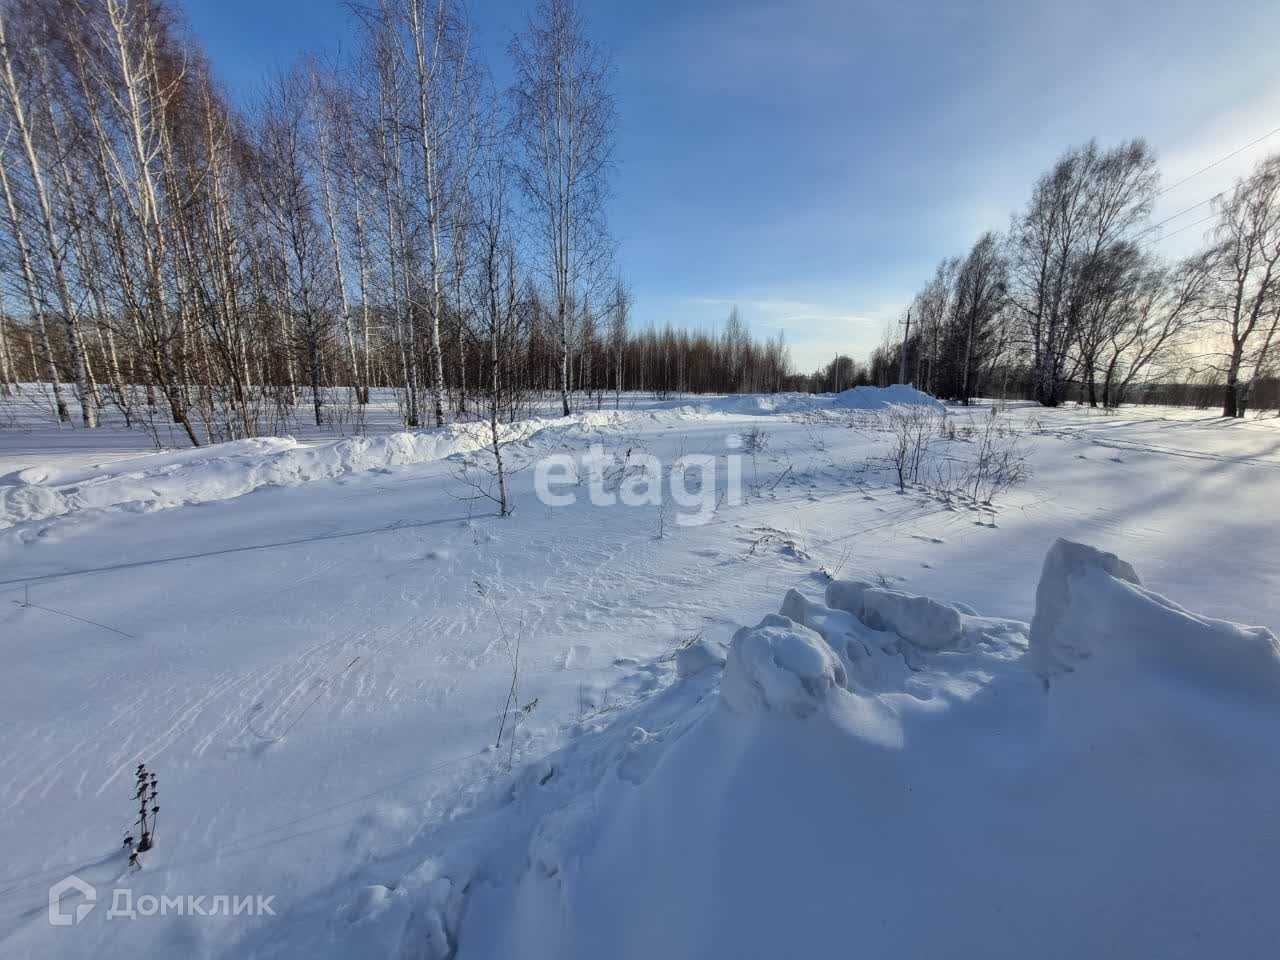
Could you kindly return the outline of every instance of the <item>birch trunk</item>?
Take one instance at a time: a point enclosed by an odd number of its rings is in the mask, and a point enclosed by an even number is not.
[[[29,309],[39,335],[46,369],[54,399],[54,413],[60,423],[70,421],[70,414],[62,392],[61,380],[50,344],[45,316],[37,288],[29,250],[9,179],[7,166],[0,153],[0,184],[3,188],[10,227],[16,244],[23,281],[23,286]],[[35,368],[34,352],[35,331],[32,340],[33,364]],[[0,19],[0,32],[4,22]]]
[[[52,210],[42,175],[42,169],[23,107],[21,92],[17,82],[8,45],[4,18],[0,15],[0,65],[4,73],[4,82],[14,124],[21,139],[39,208],[47,254],[52,265],[67,338],[72,371],[78,390],[83,425],[87,428],[97,427],[97,418],[91,400],[75,306],[66,272],[65,248],[59,244]]]

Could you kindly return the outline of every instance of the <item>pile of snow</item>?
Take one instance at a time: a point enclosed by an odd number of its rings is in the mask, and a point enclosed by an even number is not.
[[[897,384],[886,387],[860,386],[837,393],[832,400],[832,405],[837,408],[877,411],[896,406],[922,406],[934,409],[940,413],[945,411],[945,406],[933,397],[908,385]]]
[[[166,454],[157,454],[86,468],[20,470],[0,483],[0,528],[86,511],[116,508],[144,512],[237,497],[267,486],[291,485],[376,469],[429,462],[482,449],[491,443],[487,424],[466,423],[423,432],[403,432],[368,438],[351,438],[306,446],[292,437],[241,440]],[[547,429],[589,429],[613,423],[623,415],[601,411],[552,420],[537,419],[501,426],[504,441],[526,440]]]
[[[729,709],[744,713],[754,710],[786,710],[799,717],[809,716],[836,688],[848,688],[847,676],[841,661],[816,633],[784,616],[768,615],[754,628],[741,628],[733,638],[720,691],[720,697]]]
[[[1268,630],[1200,616],[1143,587],[1134,568],[1115,556],[1085,545],[1059,540],[1048,553],[1037,592],[1036,614],[1031,625],[1031,649],[1040,670],[1046,674],[1074,670],[1090,660],[1112,677],[1122,673],[1153,674],[1197,688],[1216,688],[1217,692],[1235,697],[1257,696],[1273,700],[1280,687],[1280,665],[1275,638]]]
[[[782,612],[735,634],[717,693],[706,687],[715,657],[703,654],[662,697],[608,727],[594,746],[574,745],[529,773],[510,809],[537,816],[523,848],[476,869],[483,880],[461,906],[456,934],[457,957],[579,958],[899,957],[1263,956],[1275,948],[1280,921],[1271,904],[1280,852],[1273,811],[1280,771],[1280,646],[1267,630],[1200,618],[1141,586],[1130,565],[1092,548],[1059,540],[1045,560],[1034,624],[978,616],[967,608],[851,581],[831,583],[823,602],[788,593]]]
[[[827,602],[831,607],[851,613],[866,625],[878,630],[893,630],[906,639],[926,649],[939,649],[952,644],[961,637],[961,612],[955,608],[928,597],[917,596],[859,581],[836,581],[827,590]]]

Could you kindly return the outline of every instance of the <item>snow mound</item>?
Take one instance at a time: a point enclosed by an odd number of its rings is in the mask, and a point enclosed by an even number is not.
[[[891,631],[920,647],[935,650],[951,646],[960,640],[962,635],[962,616],[957,609],[934,599],[876,586],[862,581],[834,581],[826,589],[826,602],[831,608],[847,611],[871,628],[882,631]]]
[[[721,697],[729,708],[741,713],[763,710],[785,711],[800,717],[809,716],[838,688],[847,687],[847,677],[843,666],[818,634],[784,616],[770,614],[764,617],[755,628],[741,628],[733,637],[721,686]]]
[[[382,468],[423,463],[480,450],[490,443],[487,424],[467,423],[421,432],[404,432],[369,438],[351,438],[305,446],[292,437],[242,440],[189,450],[141,457],[92,468],[54,469],[31,468],[11,475],[10,482],[0,484],[0,529],[30,521],[39,521],[83,511],[122,508],[144,512],[238,497],[267,486],[292,485]],[[621,415],[611,412],[592,412],[554,420],[531,420],[502,426],[505,440],[526,440],[547,429],[597,429],[617,422]]]
[[[1280,646],[1272,633],[1263,627],[1246,626],[1199,616],[1143,586],[1134,569],[1115,555],[1059,538],[1047,553],[1037,590],[1035,616],[1031,625],[1031,649],[1037,669],[1046,674],[1075,670],[1086,660],[1098,661],[1093,669],[1130,670],[1148,674],[1157,672],[1195,686],[1213,685],[1231,693],[1280,696]]]
[[[1059,540],[1046,559],[1033,627],[961,613],[954,605],[850,581],[830,585],[826,605],[790,591],[779,614],[735,633],[717,696],[705,696],[710,670],[699,670],[618,719],[599,744],[578,743],[556,757],[544,814],[527,832],[527,849],[508,858],[515,875],[490,881],[462,919],[458,958],[497,956],[650,958],[831,957],[857,953],[877,958],[1153,956],[1180,958],[1268,955],[1280,934],[1280,918],[1271,907],[1280,843],[1274,827],[1274,797],[1280,784],[1280,656],[1270,632],[1199,617],[1141,586],[1132,566],[1092,548]],[[875,661],[900,661],[875,691],[845,683],[840,660],[853,645]],[[1065,673],[1047,680],[1037,664],[1045,650]],[[917,637],[913,661],[895,638],[903,631]],[[643,754],[643,776],[622,775]]]
[[[886,387],[859,386],[840,392],[833,397],[832,404],[835,408],[879,411],[895,406],[921,406],[933,409],[940,413],[945,412],[945,405],[928,394],[906,385],[897,384]]]
[[[862,634],[852,613],[840,608],[834,609],[806,598],[796,590],[792,589],[785,594],[780,614],[818,633],[831,649],[848,661],[856,662],[866,656]]]

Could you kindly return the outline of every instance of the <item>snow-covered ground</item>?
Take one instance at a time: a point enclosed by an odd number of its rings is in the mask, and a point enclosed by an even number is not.
[[[515,515],[500,520],[460,477],[465,460],[485,462],[469,429],[345,440],[313,436],[146,455],[148,437],[32,425],[0,430],[0,810],[0,954],[6,957],[241,956],[587,957],[968,956],[1263,956],[1280,937],[1271,903],[1280,857],[1272,807],[1280,781],[1280,679],[1271,635],[1222,623],[1280,624],[1280,548],[1276,535],[1280,422],[1227,422],[1203,412],[1135,407],[1113,416],[1015,405],[999,414],[1033,474],[986,507],[915,486],[899,494],[883,461],[894,442],[875,400],[798,397],[644,399],[519,427],[508,450]],[[669,467],[690,454],[713,457],[716,491],[740,472],[743,498],[715,497],[702,524],[702,485],[664,475],[660,503],[593,505],[590,464],[604,462],[605,488],[635,482],[642,453]],[[116,887],[142,898],[272,897],[272,914],[110,916]],[[131,873],[119,840],[133,823],[133,768],[142,761],[161,778],[157,845]],[[970,462],[989,408],[951,409],[957,432],[931,441],[939,465]],[[50,925],[48,888],[72,874],[96,888],[92,907],[77,924]],[[572,504],[546,506],[536,495],[540,460],[583,461]],[[72,889],[59,902],[68,919],[91,901]],[[1121,560],[1054,543],[1060,538],[1094,545]]]

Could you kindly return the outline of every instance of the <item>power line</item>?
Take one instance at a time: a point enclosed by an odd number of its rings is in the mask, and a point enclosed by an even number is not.
[[[1163,241],[1194,227],[1207,222],[1216,218],[1217,213],[1212,213],[1207,216],[1161,236],[1152,238],[1142,242],[1146,244],[1151,244]]]
[[[1252,141],[1168,186],[1156,194],[1157,198],[1235,156],[1280,132],[1280,126]]]
[[[1139,239],[1157,230],[1164,225],[1181,217],[1186,214],[1218,199],[1233,190],[1260,179],[1268,175],[1268,171],[1263,171],[1239,180],[1236,184],[1225,188],[1205,199],[1189,206],[1145,228],[1138,233],[1135,239]],[[1174,235],[1197,224],[1193,223],[1165,235],[1166,237]],[[1213,218],[1216,214],[1211,215],[1196,222],[1201,223]],[[1156,242],[1164,237],[1154,237],[1149,241],[1142,242]],[[1235,154],[1231,154],[1215,162],[1215,164],[1220,162]],[[1241,150],[1247,149],[1247,145],[1234,152],[1238,154]],[[1265,138],[1265,136],[1254,141],[1254,144]],[[1163,191],[1155,196],[1157,197],[1167,191]],[[1280,131],[1278,127],[1273,133]],[[1184,178],[1183,182],[1191,178]]]
[[[1143,236],[1156,230],[1165,224],[1182,216],[1221,197],[1227,191],[1224,190],[1210,197],[1184,209],[1142,230],[1138,236]]]
[[[1227,188],[1208,198],[1190,206],[1158,222],[1143,229],[1135,236],[1136,241],[1155,231],[1164,225],[1196,209],[1214,201],[1226,194],[1231,188]],[[1185,228],[1180,228],[1165,236],[1171,236]],[[1142,242],[1154,242],[1162,238],[1153,236],[1150,241]],[[1256,176],[1241,182],[1241,185],[1257,178]],[[1213,213],[1209,218],[1217,215]]]
[[[1182,216],[1223,196],[1230,191],[1265,177],[1269,175],[1267,170],[1238,181],[1235,185],[1225,188],[1212,196],[1188,207],[1140,231],[1138,235],[1140,237],[1157,229],[1165,224]]]

